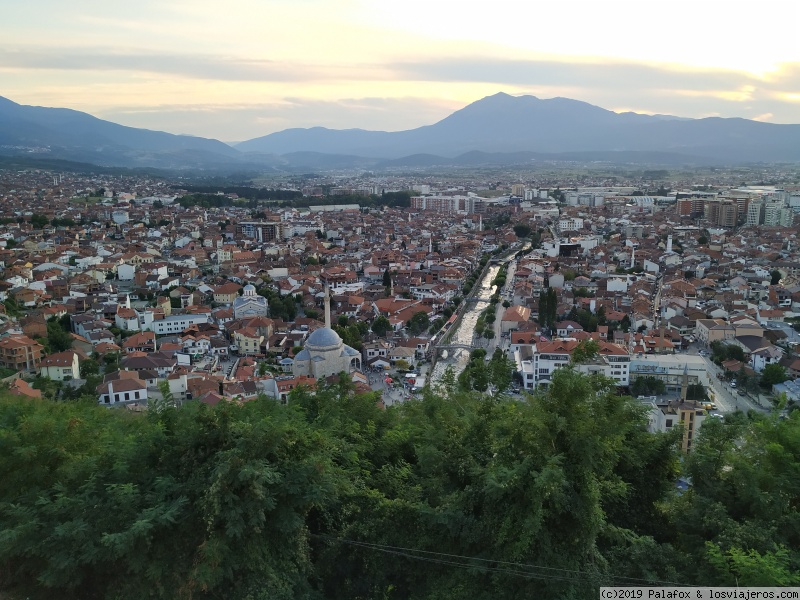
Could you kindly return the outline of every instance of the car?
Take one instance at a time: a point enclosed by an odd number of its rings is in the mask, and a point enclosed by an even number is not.
[[[743,396],[747,395],[746,394],[744,390],[738,390],[738,395]]]
[[[730,384],[731,387],[735,389],[737,386],[737,385],[736,381],[731,381]]]

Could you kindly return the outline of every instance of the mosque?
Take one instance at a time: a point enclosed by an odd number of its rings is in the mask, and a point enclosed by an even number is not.
[[[315,330],[308,336],[303,349],[295,356],[293,366],[293,375],[298,376],[304,375],[319,379],[342,372],[350,373],[361,369],[361,353],[345,344],[338,334],[331,327],[330,304],[329,290],[326,285],[325,300],[325,327]]]

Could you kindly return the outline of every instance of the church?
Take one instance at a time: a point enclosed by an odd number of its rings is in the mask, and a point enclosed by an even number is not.
[[[234,319],[240,319],[249,317],[268,316],[268,303],[266,298],[257,294],[254,285],[246,285],[243,289],[243,295],[234,299],[233,306]]]
[[[293,375],[298,376],[310,376],[318,379],[343,372],[350,373],[361,369],[361,353],[345,344],[338,334],[331,328],[329,291],[326,285],[325,304],[325,327],[313,331],[306,340],[304,348],[295,356],[293,366]]]

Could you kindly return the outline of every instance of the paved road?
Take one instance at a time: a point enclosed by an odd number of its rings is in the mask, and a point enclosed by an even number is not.
[[[699,376],[702,384],[708,387],[713,391],[719,412],[724,413],[734,412],[738,410],[755,410],[763,412],[769,411],[768,407],[760,405],[757,400],[749,396],[740,396],[737,389],[730,386],[729,382],[718,379],[717,375],[724,372],[721,368],[714,364],[710,357],[699,355],[697,348],[691,348],[689,352],[664,355],[645,355],[641,357],[634,357],[631,363],[649,364],[658,363],[659,365],[671,368],[672,372],[680,371],[684,365],[688,365],[690,373]]]

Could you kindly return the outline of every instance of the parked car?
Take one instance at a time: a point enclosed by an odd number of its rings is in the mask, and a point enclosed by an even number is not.
[[[743,396],[747,395],[746,394],[744,390],[738,390],[738,395]]]

